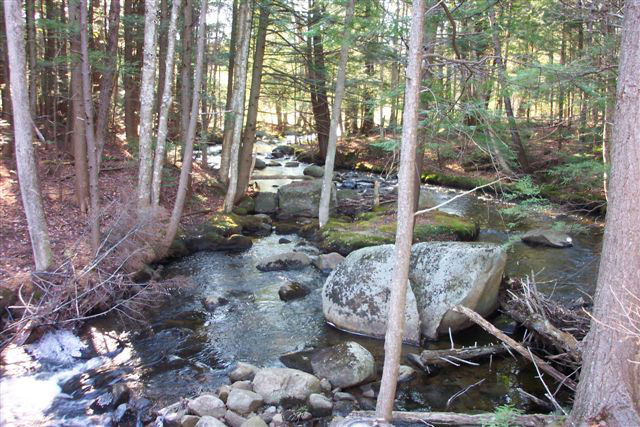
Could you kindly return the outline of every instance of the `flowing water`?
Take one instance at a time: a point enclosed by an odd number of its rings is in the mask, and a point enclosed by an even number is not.
[[[109,318],[86,325],[79,338],[64,332],[50,334],[37,344],[12,349],[7,353],[0,383],[0,424],[99,425],[108,423],[108,415],[100,415],[94,404],[116,382],[125,381],[139,398],[134,404],[141,408],[163,406],[204,391],[212,391],[227,380],[226,376],[236,361],[245,361],[261,366],[283,366],[281,355],[332,345],[348,340],[357,341],[372,352],[380,369],[383,359],[383,342],[338,331],[324,322],[320,291],[327,276],[310,266],[300,271],[260,272],[254,267],[260,259],[273,254],[292,250],[312,253],[317,250],[298,235],[274,235],[255,239],[252,249],[238,254],[200,252],[172,264],[166,270],[168,276],[182,275],[190,277],[193,285],[176,292],[163,307],[152,314],[149,328],[122,330]],[[397,405],[401,410],[493,411],[497,405],[511,403],[526,410],[531,409],[522,399],[518,388],[539,396],[544,394],[543,386],[536,378],[532,366],[509,356],[479,365],[446,368],[431,376],[419,374],[415,380],[400,385]],[[566,249],[534,248],[516,241],[510,245],[507,275],[518,277],[534,274],[541,291],[568,302],[594,290],[601,244],[601,230],[593,224],[588,233],[574,236],[574,247]],[[500,243],[516,240],[521,230],[509,231],[499,211],[501,203],[489,197],[472,194],[457,199],[440,210],[480,222],[481,228],[479,240]],[[311,289],[311,293],[303,299],[282,302],[277,291],[284,282],[298,282]],[[453,335],[456,346],[491,342],[491,338],[475,327]],[[431,206],[459,195],[458,191],[424,186],[423,191]],[[305,164],[296,167],[272,166],[256,173],[262,176],[301,174]],[[555,223],[558,213],[544,212],[529,220],[523,229]],[[223,298],[227,303],[209,312],[202,300],[214,295]],[[286,184],[289,180],[265,180],[258,183],[263,190]],[[264,158],[274,146],[264,143],[257,146],[258,157]],[[451,345],[448,338],[428,344],[432,348],[446,348]],[[360,406],[369,410],[375,402],[361,398]],[[405,346],[403,354],[420,352],[418,348]],[[580,219],[562,216],[564,222],[572,223]],[[469,390],[456,399],[451,397],[470,386]],[[220,162],[211,151],[210,162]],[[391,189],[394,182],[388,182],[384,189]],[[138,422],[145,421],[140,410]],[[350,172],[351,177],[367,178]],[[284,165],[288,159],[276,159]]]

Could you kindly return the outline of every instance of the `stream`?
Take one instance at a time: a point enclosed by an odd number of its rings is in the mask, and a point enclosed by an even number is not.
[[[132,425],[142,425],[150,421],[144,415],[186,397],[209,391],[228,381],[227,375],[238,360],[271,367],[299,364],[296,356],[281,358],[284,354],[324,347],[351,340],[358,342],[372,352],[380,371],[384,354],[382,341],[345,333],[326,324],[322,313],[321,288],[327,276],[312,267],[296,271],[259,272],[255,266],[263,257],[292,250],[314,254],[318,250],[298,235],[273,235],[254,239],[254,247],[243,253],[200,252],[168,265],[165,270],[167,277],[184,276],[191,278],[193,285],[176,291],[162,307],[151,314],[149,327],[123,329],[112,319],[102,319],[87,324],[77,336],[63,330],[47,334],[37,343],[9,349],[6,353],[0,381],[0,425],[109,425],[112,416],[97,405],[113,384],[125,381],[136,398],[129,403],[138,410]],[[526,411],[536,410],[522,399],[519,388],[537,396],[544,396],[544,389],[530,364],[505,356],[480,365],[445,368],[430,377],[419,373],[413,381],[399,385],[397,403],[398,410],[473,412],[494,410],[497,405],[512,404]],[[594,292],[602,240],[602,228],[588,223],[588,233],[572,235],[574,247],[563,249],[529,247],[518,240],[508,248],[507,274],[512,277],[534,276],[541,291],[567,303]],[[524,230],[540,226],[549,226],[559,220],[571,224],[587,220],[557,212],[541,212],[516,230],[508,230],[500,213],[501,201],[486,195],[471,194],[458,198],[440,210],[480,222],[480,241],[504,243],[514,239]],[[312,290],[305,298],[283,303],[278,296],[278,289],[286,281],[299,282]],[[456,346],[493,342],[493,338],[473,327],[452,336]],[[459,191],[424,185],[422,192],[432,206],[458,195]],[[260,175],[302,175],[305,163],[294,167],[270,166],[256,173]],[[202,301],[209,296],[220,296],[227,302],[211,312],[206,309]],[[258,157],[264,159],[276,145],[263,142],[256,145]],[[258,183],[262,191],[286,184],[289,180],[265,180]],[[449,336],[429,344],[430,348],[449,348]],[[218,147],[209,147],[209,160],[214,165],[219,162]],[[366,173],[343,172],[343,177],[355,180],[368,178]],[[372,409],[376,401],[358,396],[362,409]],[[499,316],[494,322],[507,330],[514,327],[511,322]],[[480,381],[463,395],[450,401],[453,395]],[[405,346],[403,353],[418,353],[420,348]],[[382,191],[391,190],[396,183],[388,180]],[[292,158],[276,159],[283,165]]]

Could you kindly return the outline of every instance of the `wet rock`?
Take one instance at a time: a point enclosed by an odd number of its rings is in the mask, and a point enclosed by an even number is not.
[[[288,301],[296,299],[302,298],[310,293],[310,290],[306,287],[300,284],[295,282],[290,282],[292,283],[287,283],[281,286],[278,292],[279,298],[283,301]]]
[[[184,405],[180,402],[176,402],[172,404],[158,410],[157,414],[164,417],[171,413],[175,413],[180,411],[184,409]]]
[[[334,399],[337,401],[356,401],[355,397],[351,394],[346,392],[341,392],[339,391],[334,393]]]
[[[315,267],[324,272],[328,272],[333,270],[344,261],[345,258],[337,252],[332,252],[332,253],[320,255],[311,262]]]
[[[206,296],[203,300],[203,306],[209,311],[213,311],[217,308],[228,303],[229,301],[228,299],[219,294],[214,294]]]
[[[178,412],[172,412],[164,416],[163,423],[164,423],[164,427],[181,427],[182,423],[182,419],[185,415],[186,410],[182,410]],[[197,423],[197,418],[196,421]]]
[[[316,165],[309,165],[303,170],[303,174],[307,176],[311,176],[317,178],[322,178],[324,175],[324,168]]]
[[[276,213],[278,206],[278,202],[277,193],[273,192],[261,192],[256,195],[255,200],[255,212],[260,213],[269,214]]]
[[[275,161],[271,161],[266,165],[272,167],[277,167],[282,166],[281,163]]]
[[[128,387],[125,383],[117,383],[112,386],[113,401],[113,405],[116,406],[120,405],[120,404],[128,402],[130,395],[130,391]]]
[[[322,188],[322,180],[318,179],[312,179],[314,180],[296,181],[278,188],[278,217],[284,219],[298,217],[318,217],[318,209]],[[336,203],[335,186],[332,186],[332,193],[330,211],[335,212]]]
[[[226,410],[224,402],[218,398],[212,395],[204,394],[188,402],[188,406],[189,412],[195,415],[201,416],[222,417],[226,414]]]
[[[369,351],[357,343],[353,342],[345,342],[338,345],[320,350],[311,356],[311,362],[314,374],[319,377],[325,378],[330,382],[333,387],[347,388],[361,383],[375,375],[375,362],[373,357]]]
[[[231,390],[237,389],[242,390],[252,390],[251,380],[244,380],[242,381],[238,381],[234,382],[231,386]]]
[[[314,393],[309,396],[309,406],[311,414],[316,417],[322,417],[331,415],[333,404],[331,400],[325,396],[321,394]]]
[[[295,151],[293,147],[288,145],[279,145],[272,150],[271,154],[273,158],[281,158],[285,156],[291,156],[293,155]]]
[[[284,419],[282,414],[278,413],[273,416],[272,421],[271,423],[275,426],[280,426],[284,424]]]
[[[116,409],[113,414],[113,419],[116,424],[121,424],[126,425],[135,422],[135,416],[134,412],[130,406],[125,403],[121,403]]]
[[[318,248],[304,244],[300,245],[299,243],[293,250],[295,252],[299,252],[304,253],[311,256],[316,256],[320,255],[320,251]]]
[[[226,385],[222,385],[218,388],[217,393],[219,399],[226,403],[229,394],[231,390],[231,386],[224,384]]]
[[[216,418],[211,416],[202,416],[198,421],[195,426],[196,427],[226,427],[225,424]]]
[[[112,409],[114,407],[113,402],[113,396],[111,392],[102,393],[98,398],[94,400],[90,406],[95,412],[100,414]]]
[[[286,244],[291,243],[291,240],[284,238],[280,238],[278,242],[280,244]]]
[[[262,418],[258,416],[253,416],[243,423],[241,427],[267,427],[267,425],[263,419],[262,421]]]
[[[410,381],[415,377],[416,373],[414,369],[408,366],[404,365],[400,365],[398,373],[398,377],[397,381],[398,383],[402,383]]]
[[[319,379],[312,375],[301,371],[287,368],[266,368],[258,371],[253,381],[253,386],[256,393],[260,394],[267,404],[279,404],[284,400],[305,402],[311,393],[319,393],[321,389]]]
[[[249,390],[243,389],[232,389],[227,400],[227,405],[229,409],[243,415],[245,415],[255,411],[263,405],[263,398],[258,394]]]
[[[238,218],[238,221],[241,223],[242,227],[243,234],[259,236],[267,236],[271,234],[271,220],[269,217],[262,214],[256,215],[248,215]]]
[[[404,341],[418,344],[421,335],[432,340],[448,330],[457,331],[470,325],[466,317],[451,310],[455,305],[462,304],[485,316],[491,314],[497,306],[497,296],[506,260],[506,254],[498,245],[486,243],[427,242],[413,245],[406,305]],[[340,329],[380,338],[385,334],[391,283],[394,270],[393,245],[383,245],[360,249],[350,254],[341,265],[331,273],[323,287],[323,311],[326,319]]]
[[[227,410],[227,411],[224,418],[226,423],[227,424],[232,427],[240,427],[247,419],[244,417],[230,410]]]
[[[254,168],[257,170],[261,170],[266,168],[267,166],[266,162],[263,160],[259,158],[256,158]]]
[[[195,427],[200,419],[198,416],[190,415],[185,415],[180,419],[181,427]]]
[[[295,252],[285,252],[287,253],[276,254],[262,259],[256,266],[258,270],[263,271],[298,270],[310,265],[311,261],[307,255]]]
[[[255,373],[259,370],[257,366],[247,363],[243,362],[238,362],[235,368],[229,375],[230,380],[233,382],[240,381],[251,380],[255,377]]]
[[[368,398],[375,398],[376,394],[371,384],[366,384],[362,386],[361,385],[360,389],[362,393],[362,396]]]
[[[354,409],[355,402],[348,400],[341,400],[334,402],[333,413],[334,416],[340,416],[344,417],[350,414]]]
[[[190,252],[207,251],[242,251],[248,249],[252,246],[252,242],[250,238],[239,234],[232,235],[226,238],[214,232],[206,232],[206,233],[185,238],[185,243]]]
[[[303,350],[301,351],[295,351],[284,354],[279,357],[279,359],[286,367],[303,371],[309,373],[313,373],[311,365],[311,357],[314,351],[315,350]],[[331,389],[329,385],[329,392]]]
[[[284,166],[287,167],[297,167],[299,166],[299,162],[295,161],[288,161],[290,162],[286,162]]]
[[[558,248],[565,248],[573,246],[572,238],[568,234],[549,229],[536,229],[526,232],[521,238],[522,241],[529,244]]]

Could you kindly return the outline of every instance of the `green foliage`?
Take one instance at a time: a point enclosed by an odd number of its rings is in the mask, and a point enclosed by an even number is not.
[[[542,210],[548,208],[548,201],[540,195],[541,191],[540,187],[534,184],[530,176],[525,176],[510,186],[510,192],[504,193],[503,198],[508,201],[520,201],[506,208],[501,208],[500,212],[507,221],[506,226],[509,228],[514,228],[520,225],[533,214]]]
[[[486,425],[486,427],[509,427],[517,425],[514,420],[515,417],[523,414],[523,411],[514,407],[514,406],[509,404],[507,405],[501,405],[495,408],[494,413],[494,417],[492,422]]]
[[[549,170],[548,175],[553,178],[562,185],[569,186],[579,190],[584,190],[591,189],[600,185],[603,181],[603,176],[606,169],[601,161],[590,158],[585,158],[581,156],[572,158],[569,162],[553,168]]]

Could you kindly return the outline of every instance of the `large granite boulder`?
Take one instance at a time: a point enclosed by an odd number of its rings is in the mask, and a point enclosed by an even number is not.
[[[346,388],[360,384],[375,376],[375,362],[371,353],[365,348],[355,342],[345,342],[334,346],[322,349],[314,353],[311,358],[311,364],[315,375],[321,378],[325,378],[330,382],[333,387]]]
[[[271,214],[276,212],[278,205],[278,200],[276,192],[259,192],[255,198],[255,205],[254,210],[258,213]]]
[[[321,393],[320,379],[308,373],[293,369],[285,368],[264,368],[257,372],[252,382],[255,392],[261,395],[266,404],[274,404],[298,402],[305,402],[312,393]]]
[[[318,209],[322,188],[322,180],[317,179],[312,180],[296,181],[278,188],[278,217],[284,219],[298,217],[318,217]],[[330,210],[334,213],[337,202],[335,186],[332,184],[332,194],[330,206]]]
[[[426,242],[413,245],[406,304],[404,340],[410,343],[418,343],[421,335],[431,340],[450,329],[455,332],[469,325],[467,318],[451,310],[455,305],[462,304],[483,315],[491,314],[497,306],[497,297],[506,260],[504,250],[495,244],[485,243],[438,242]],[[340,329],[379,338],[385,335],[391,282],[394,272],[393,245],[380,245],[361,249],[351,253],[345,260],[327,279],[323,288],[323,311],[326,319]]]

